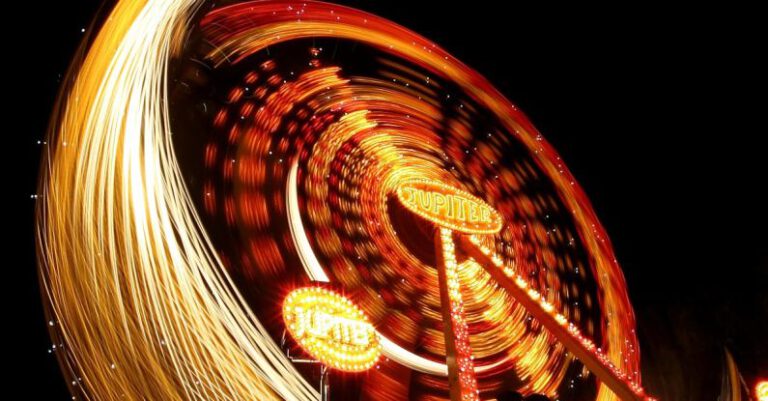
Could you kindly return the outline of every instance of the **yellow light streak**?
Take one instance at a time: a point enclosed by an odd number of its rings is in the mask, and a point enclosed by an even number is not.
[[[88,400],[316,400],[319,393],[302,378],[249,309],[232,283],[204,231],[181,176],[171,142],[166,93],[167,64],[172,52],[181,47],[188,20],[201,2],[190,0],[119,1],[96,37],[82,63],[73,70],[71,87],[60,100],[59,113],[53,120],[49,151],[43,165],[37,225],[41,282],[47,302],[47,313],[61,366],[76,397]]]

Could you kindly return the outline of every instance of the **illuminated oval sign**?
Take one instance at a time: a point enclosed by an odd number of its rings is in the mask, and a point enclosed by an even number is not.
[[[768,380],[763,380],[756,385],[756,390],[755,390],[757,398],[758,401],[768,401]]]
[[[327,289],[315,287],[305,287],[293,291],[284,299],[283,316],[288,332],[307,353],[327,366],[343,371],[354,372],[367,370],[375,364],[381,353],[377,333],[367,317],[358,307],[345,297]]]
[[[492,234],[498,232],[502,227],[502,218],[493,208],[482,200],[467,192],[440,182],[422,179],[404,181],[397,187],[397,196],[399,200],[407,209],[436,224],[455,231],[470,234]]]

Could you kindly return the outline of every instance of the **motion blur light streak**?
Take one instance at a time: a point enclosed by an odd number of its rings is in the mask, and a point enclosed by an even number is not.
[[[298,163],[293,163],[289,172],[286,202],[286,206],[290,225],[291,235],[297,249],[297,252],[301,259],[302,265],[310,278],[314,281],[324,282],[328,282],[329,279],[317,258],[312,251],[310,242],[306,235],[300,214],[298,196],[298,189],[296,185],[298,167]]]
[[[75,396],[101,400],[136,399],[260,399],[317,400],[311,372],[296,369],[275,341],[286,326],[278,317],[285,294],[318,281],[353,299],[377,330],[383,356],[374,369],[344,377],[350,387],[333,395],[342,399],[440,400],[449,397],[447,350],[434,243],[435,228],[397,200],[405,185],[419,180],[452,189],[444,194],[419,188],[424,203],[448,194],[467,194],[452,210],[423,206],[420,211],[459,221],[459,209],[471,214],[469,226],[457,223],[451,230],[478,234],[472,238],[498,266],[575,337],[588,340],[603,363],[635,388],[640,388],[639,357],[634,318],[623,278],[609,242],[582,190],[554,151],[528,120],[482,77],[431,42],[391,22],[357,10],[320,2],[254,1],[221,6],[193,0],[149,0],[144,3],[119,1],[74,73],[74,83],[61,102],[41,183],[43,198],[38,211],[41,281],[48,297],[52,336],[65,347],[59,355]],[[563,400],[612,400],[617,398],[479,264],[457,249],[446,272],[458,315],[452,316],[468,398],[491,399],[510,387],[525,394],[540,393]],[[371,367],[368,359],[350,370]]]
[[[295,400],[317,400],[317,392],[302,379],[249,310],[223,271],[198,218],[182,180],[170,140],[166,95],[168,57],[180,44],[188,18],[200,5],[191,1],[121,1],[107,19],[76,74],[72,89],[64,99],[42,181],[43,201],[38,212],[42,282],[50,302],[51,333],[57,343],[63,344],[60,360],[74,395],[93,400],[152,399],[160,400],[286,399]]]

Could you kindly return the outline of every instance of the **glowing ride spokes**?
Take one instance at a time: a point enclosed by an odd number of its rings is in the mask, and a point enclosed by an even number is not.
[[[613,364],[605,353],[590,339],[582,334],[576,325],[568,321],[566,317],[557,311],[552,304],[545,300],[538,291],[530,287],[525,279],[515,273],[514,270],[505,265],[501,259],[487,247],[483,245],[477,236],[462,236],[458,242],[461,249],[478,262],[492,277],[503,288],[517,301],[562,344],[621,399],[625,401],[654,401],[655,398],[648,396],[640,385],[630,380],[628,376]]]
[[[471,352],[458,279],[454,244],[452,230],[467,234],[494,234],[502,228],[501,216],[483,201],[466,192],[439,182],[427,180],[406,180],[397,189],[398,200],[409,210],[437,225],[436,242],[437,267],[440,289],[446,347],[446,357],[448,365],[451,401],[479,400]],[[592,372],[618,396],[624,401],[652,401],[656,399],[646,395],[644,389],[616,367],[602,351],[573,324],[561,314],[534,289],[529,287],[525,279],[515,274],[514,270],[504,265],[503,260],[482,244],[476,235],[464,235],[458,240],[462,250],[475,260],[514,298]]]

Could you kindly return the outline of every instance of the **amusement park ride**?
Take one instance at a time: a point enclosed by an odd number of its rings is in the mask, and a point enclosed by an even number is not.
[[[639,401],[654,401],[638,384],[628,381],[626,376],[586,337],[535,290],[509,267],[479,239],[480,235],[497,233],[503,226],[502,217],[482,200],[464,191],[439,182],[415,179],[401,183],[397,189],[397,197],[404,207],[435,225],[435,248],[439,285],[451,401],[479,401],[477,381],[475,377],[471,345],[469,341],[457,271],[461,267],[456,258],[456,246],[485,269],[491,277],[548,330],[578,359],[622,400]],[[363,312],[341,295],[319,288],[309,287],[294,291],[286,298],[283,313],[288,330],[307,352],[323,364],[345,371],[355,372],[371,368],[378,357],[376,332]],[[322,399],[327,400],[326,374],[324,370],[321,380]]]
[[[333,399],[455,401],[493,399],[505,389],[567,400],[652,401],[640,385],[640,359],[634,318],[625,283],[609,241],[588,200],[560,158],[521,111],[478,74],[431,41],[385,19],[361,11],[322,2],[252,1],[221,5],[191,0],[120,1],[94,39],[61,100],[44,166],[38,215],[41,278],[53,340],[63,349],[57,355],[73,392],[84,399],[225,400],[247,399],[305,401],[331,398],[329,375],[346,385]],[[320,392],[313,384],[314,370],[307,366],[320,366]]]

